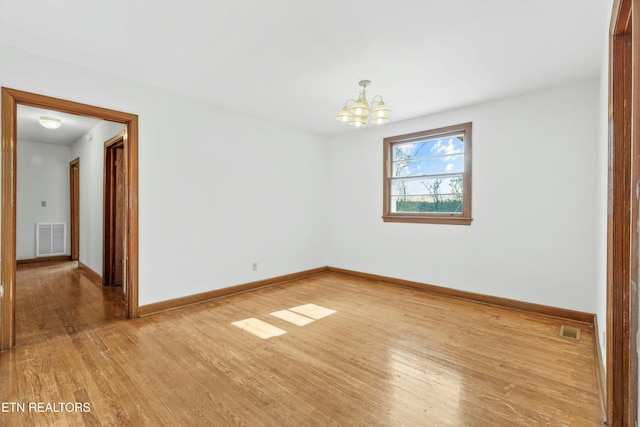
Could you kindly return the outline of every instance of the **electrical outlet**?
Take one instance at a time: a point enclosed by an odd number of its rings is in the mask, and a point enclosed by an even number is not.
[[[253,262],[251,266],[252,270],[253,271],[257,271],[258,265],[258,263],[257,262]]]

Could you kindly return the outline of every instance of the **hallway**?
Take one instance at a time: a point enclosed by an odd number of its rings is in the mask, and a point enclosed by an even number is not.
[[[25,264],[18,266],[16,277],[16,347],[42,342],[65,335],[69,335],[105,324],[124,319],[125,314],[121,287],[106,287],[94,282],[77,267],[77,262]]]

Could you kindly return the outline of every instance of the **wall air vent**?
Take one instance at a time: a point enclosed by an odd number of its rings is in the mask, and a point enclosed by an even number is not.
[[[36,257],[60,255],[65,255],[66,251],[66,223],[36,223]]]

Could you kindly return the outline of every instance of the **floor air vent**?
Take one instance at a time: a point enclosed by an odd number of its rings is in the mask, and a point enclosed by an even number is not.
[[[560,329],[560,336],[566,338],[577,340],[580,340],[580,329],[578,328],[562,325]]]

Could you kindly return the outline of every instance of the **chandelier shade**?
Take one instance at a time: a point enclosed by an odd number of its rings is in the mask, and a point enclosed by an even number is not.
[[[348,106],[344,106],[343,108],[337,116],[336,119],[339,121],[343,122],[347,122],[350,120],[350,116],[351,116],[348,108],[346,107]]]
[[[379,124],[384,124],[390,122],[390,111],[384,102],[381,96],[377,95],[372,98],[371,103],[366,99],[366,88],[371,82],[368,80],[363,80],[358,83],[362,88],[357,99],[350,99],[346,101],[344,106],[336,117],[336,120],[347,123],[356,127],[365,127],[368,123]]]
[[[356,116],[368,116],[369,112],[369,108],[368,103],[365,99],[358,99],[353,105],[349,111],[351,115]]]

